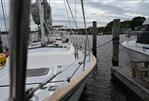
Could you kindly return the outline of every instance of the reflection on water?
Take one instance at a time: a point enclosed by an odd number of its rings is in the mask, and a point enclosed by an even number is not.
[[[90,76],[87,83],[84,91],[81,97],[80,101],[138,101],[136,100],[141,101],[138,98],[132,97],[131,92],[130,92],[124,88],[125,87],[121,85],[116,82],[112,82],[111,79],[111,68],[112,64],[111,60],[112,56],[112,42],[105,46],[97,49],[97,61],[98,59],[97,67],[94,71]],[[120,65],[130,64],[129,63],[127,55],[123,49],[121,45],[120,46]],[[110,35],[106,35],[108,36],[98,36],[97,41],[97,46],[98,46],[112,39],[112,36]],[[121,36],[121,38],[120,42],[122,42],[124,40],[124,36]]]

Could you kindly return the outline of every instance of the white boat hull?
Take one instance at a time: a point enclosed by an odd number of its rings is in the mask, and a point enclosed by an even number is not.
[[[123,42],[122,44],[124,48],[128,55],[129,59],[133,59],[144,60],[149,59],[149,49],[143,49],[143,45],[137,44],[138,43],[133,43],[133,41],[129,41],[131,42]]]
[[[87,63],[86,65],[87,67],[84,72],[81,73],[70,81],[70,82],[63,87],[59,89],[56,91],[55,92],[51,97],[49,100],[50,101],[79,101],[81,95],[85,86],[85,84],[87,80],[89,75],[93,70],[96,64],[96,59],[92,54],[91,56],[91,60],[92,60],[90,64],[90,65],[87,66]]]
[[[127,52],[129,58],[131,59],[135,59],[142,60],[149,59],[149,56],[139,52],[125,47],[125,49]]]
[[[87,79],[87,78],[79,84],[72,90],[70,90],[72,91],[68,93],[70,94],[68,94],[61,99],[60,101],[79,101],[80,98],[84,89]]]
[[[32,101],[37,101],[37,99],[40,101],[79,101],[79,99],[82,93],[85,86],[85,84],[89,75],[93,70],[96,64],[96,59],[92,54],[88,55],[87,55],[85,63],[85,69],[83,66],[84,54],[82,51],[78,51],[78,58],[75,58],[74,53],[74,49],[72,45],[68,45],[71,47],[65,48],[56,48],[46,47],[40,48],[30,49],[28,55],[27,74],[26,83],[26,89],[35,88],[42,84],[48,80],[56,74],[60,73],[56,76],[45,85],[44,86],[44,90],[43,88],[39,88],[34,94],[36,95],[31,98]],[[7,59],[6,65],[0,72],[0,97],[1,97],[0,101],[5,100],[9,97],[9,69],[9,56]],[[54,53],[55,57],[51,57]],[[63,54],[66,57],[62,57]]]

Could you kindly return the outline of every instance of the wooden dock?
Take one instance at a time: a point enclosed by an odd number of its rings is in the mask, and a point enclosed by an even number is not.
[[[135,60],[130,59],[130,62],[132,66],[118,66],[119,64],[119,40],[120,26],[119,28],[120,24],[119,25],[120,20],[119,19],[115,19],[114,21],[113,19],[113,27],[112,31],[113,37],[113,55],[112,60],[113,68],[112,66],[111,71],[113,79],[114,79],[114,77],[120,81],[125,85],[136,95],[144,101],[149,101],[149,59],[143,60],[139,60],[135,59]]]
[[[138,76],[138,78],[134,78],[132,74],[132,68],[129,66],[115,66],[117,67],[112,67],[111,72],[112,72],[112,76],[113,75],[123,83],[132,91],[137,95],[143,100],[145,101],[149,101],[149,82],[146,81],[142,79],[141,80]]]

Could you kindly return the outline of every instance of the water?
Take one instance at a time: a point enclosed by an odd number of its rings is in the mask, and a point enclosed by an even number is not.
[[[132,97],[127,90],[120,85],[116,83],[111,81],[111,73],[112,61],[111,63],[112,57],[112,42],[111,42],[106,45],[106,46],[98,48],[97,51],[97,67],[92,73],[89,77],[89,78],[84,91],[81,97],[80,101],[138,101],[136,100],[141,101],[137,99],[139,98]],[[120,63],[118,64],[123,65],[129,64],[128,58],[126,53],[120,45]],[[99,46],[108,41],[112,39],[112,36],[110,35],[106,35],[104,36],[98,36],[97,39],[97,46]],[[4,46],[8,46],[8,38],[5,34],[4,36],[3,34],[2,39]],[[120,42],[121,40],[121,43],[124,39],[124,35],[123,36],[122,34]],[[81,41],[82,39],[78,41],[80,42],[83,44],[83,40],[82,43]],[[74,41],[76,41],[76,38],[74,38]]]
[[[81,97],[80,101],[135,101],[139,98],[132,97],[128,92],[130,92],[124,89],[126,88],[124,88],[118,84],[111,81],[111,71],[112,61],[111,63],[112,55],[112,41],[105,46],[97,49],[97,67],[94,71],[90,76],[87,83],[84,91]],[[124,65],[129,64],[128,58],[126,53],[120,45],[120,65]],[[112,36],[110,35],[106,35],[108,36],[98,36],[97,39],[98,40],[97,44],[98,46],[112,39]],[[122,34],[120,42],[121,40],[121,43],[124,39],[124,37]]]

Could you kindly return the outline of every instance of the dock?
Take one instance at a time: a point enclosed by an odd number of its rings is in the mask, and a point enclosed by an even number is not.
[[[116,66],[111,68],[111,72],[113,76],[114,76],[119,80],[125,85],[126,85],[128,89],[129,89],[142,99],[144,101],[149,101],[149,81],[145,81],[147,80],[141,78],[141,76],[138,76],[136,79],[133,75],[132,69],[131,67],[127,65],[128,66]]]
[[[113,22],[112,34],[113,36],[113,53],[112,60],[113,68],[112,66],[111,71],[112,79],[114,79],[121,82],[130,90],[136,95],[144,101],[149,101],[149,59],[146,59],[144,60],[140,58],[140,61],[139,59],[135,59],[129,58],[130,62],[130,64],[128,65],[119,66],[119,43],[120,27],[120,19],[114,19]]]

